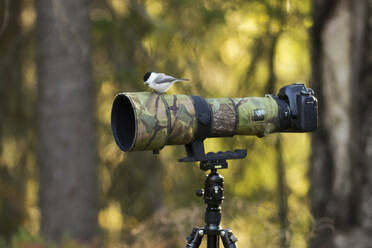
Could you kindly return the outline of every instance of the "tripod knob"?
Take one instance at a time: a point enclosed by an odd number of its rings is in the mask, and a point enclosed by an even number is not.
[[[238,240],[234,235],[230,229],[223,229],[219,231],[221,232],[220,233],[221,237],[224,247],[231,248],[237,248],[237,246],[235,244],[237,241]]]
[[[205,233],[203,229],[196,227],[194,228],[193,228],[192,232],[186,239],[187,241],[186,248],[196,248],[200,247],[200,246],[203,236]]]
[[[201,197],[204,195],[204,189],[198,189],[197,191],[196,189],[196,193],[195,191],[196,196]]]

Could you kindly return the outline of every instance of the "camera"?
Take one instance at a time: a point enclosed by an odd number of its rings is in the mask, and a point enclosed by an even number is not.
[[[314,96],[314,92],[312,89],[304,87],[304,84],[294,84],[283,87],[279,91],[278,96],[274,97],[282,108],[279,112],[284,114],[281,121],[285,127],[279,131],[286,132],[310,132],[316,130],[317,126],[318,112],[318,107],[317,100]],[[284,101],[285,103],[280,102]]]

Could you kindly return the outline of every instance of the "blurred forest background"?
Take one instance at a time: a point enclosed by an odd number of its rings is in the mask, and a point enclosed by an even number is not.
[[[240,137],[207,140],[206,151],[248,148],[248,157],[242,161],[230,161],[229,169],[221,172],[225,179],[225,201],[222,206],[222,226],[232,228],[240,247],[370,247],[371,241],[368,234],[372,231],[372,171],[368,164],[372,157],[372,85],[371,81],[372,45],[372,2],[365,0],[234,0],[230,1],[204,0],[0,0],[0,247],[184,247],[185,239],[194,225],[202,225],[205,205],[194,193],[203,183],[205,174],[195,165],[180,165],[176,160],[184,155],[184,147],[165,147],[157,157],[150,152],[122,153],[116,145],[110,127],[111,104],[116,94],[123,91],[145,91],[141,76],[147,71],[156,71],[192,79],[192,83],[175,85],[169,93],[200,95],[206,97],[226,97],[262,96],[266,93],[277,93],[279,88],[292,82],[303,82],[314,89],[319,102],[319,129],[313,134],[273,134],[264,138]]]

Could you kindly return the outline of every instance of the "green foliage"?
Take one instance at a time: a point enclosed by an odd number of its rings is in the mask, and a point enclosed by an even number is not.
[[[11,247],[13,248],[17,248],[36,247],[40,248],[44,247],[48,247],[53,248],[57,246],[50,244],[47,245],[44,241],[40,236],[34,235],[29,232],[25,229],[21,228],[12,238],[11,243]]]
[[[32,234],[27,229],[21,228],[12,238],[10,243],[8,243],[4,240],[0,238],[0,247],[23,248],[58,248],[56,247],[65,248],[80,248],[95,247],[90,244],[85,244],[73,239],[66,234],[63,239],[58,244],[54,242],[44,240],[43,238],[38,235]]]

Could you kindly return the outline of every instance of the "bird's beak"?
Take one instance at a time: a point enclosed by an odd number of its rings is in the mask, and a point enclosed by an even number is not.
[[[147,87],[149,84],[148,82],[144,82],[144,83]]]

